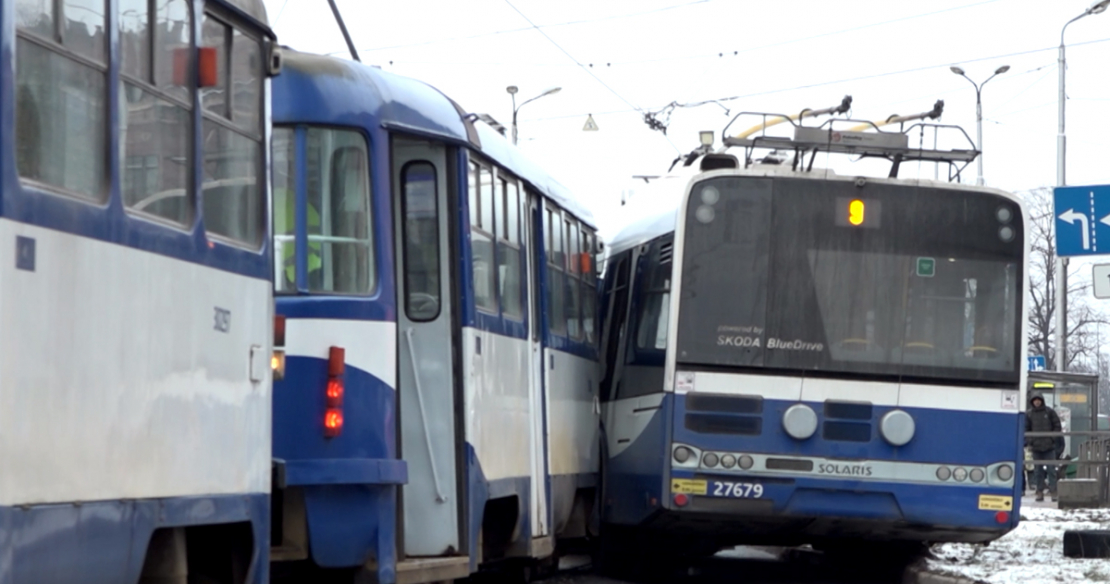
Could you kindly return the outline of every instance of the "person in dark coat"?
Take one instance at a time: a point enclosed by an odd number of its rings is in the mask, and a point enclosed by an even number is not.
[[[1027,411],[1025,426],[1026,432],[1062,432],[1062,426],[1058,414],[1051,408],[1046,406],[1043,396],[1035,393],[1030,400],[1030,407]],[[1049,465],[1035,464],[1034,479],[1036,486],[1036,501],[1044,501],[1046,470],[1047,474],[1048,489],[1053,501],[1057,500],[1056,484],[1057,478],[1057,465]],[[1034,438],[1026,437],[1025,442],[1032,452],[1034,460],[1058,460],[1058,442],[1062,442],[1062,438],[1050,437],[1038,437]]]

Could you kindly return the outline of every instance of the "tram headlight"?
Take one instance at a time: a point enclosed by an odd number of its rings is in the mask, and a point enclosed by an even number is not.
[[[717,466],[719,459],[718,455],[714,453],[710,452],[703,455],[702,462],[704,466],[711,467]]]
[[[817,415],[813,409],[807,405],[803,404],[796,404],[789,407],[784,413],[782,422],[784,430],[792,437],[799,440],[805,440],[811,437],[816,431],[818,423]]]
[[[721,463],[723,467],[731,469],[735,466],[736,462],[736,457],[730,454],[726,454],[721,457]]]
[[[693,452],[688,448],[684,446],[680,446],[674,450],[673,455],[675,461],[679,463],[685,463],[693,456]]]
[[[947,467],[942,466],[938,468],[936,472],[936,476],[939,480],[943,481],[947,481],[951,478],[952,474],[951,470]]]
[[[956,468],[952,474],[953,478],[957,481],[962,482],[968,478],[968,471],[963,468]]]
[[[902,446],[911,441],[915,433],[915,423],[913,418],[907,412],[900,410],[893,410],[883,416],[880,423],[880,431],[884,439],[893,446]]]
[[[750,469],[754,464],[754,460],[751,456],[747,455],[741,455],[739,458],[739,467],[744,470]]]
[[[970,471],[969,476],[972,482],[978,483],[983,481],[985,477],[985,472],[979,468],[975,468]]]
[[[1007,481],[1011,480],[1014,476],[1014,470],[1012,466],[1008,464],[1005,464],[997,468],[996,473],[998,478],[1003,481]]]

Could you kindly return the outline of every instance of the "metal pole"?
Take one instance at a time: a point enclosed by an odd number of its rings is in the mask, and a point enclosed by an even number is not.
[[[981,87],[977,86],[976,88],[977,104],[977,138],[979,153],[977,160],[977,165],[978,175],[976,184],[980,186],[984,185],[983,166],[983,159],[984,153],[982,127]]]
[[[1067,341],[1067,273],[1068,263],[1067,258],[1057,256],[1056,263],[1057,276],[1056,281],[1056,328],[1055,333],[1056,339],[1055,356],[1056,370],[1061,372],[1066,371]],[[1068,25],[1076,19],[1065,24],[1061,32],[1061,40],[1058,56],[1059,83],[1058,94],[1057,173],[1056,171],[1057,187],[1066,186],[1066,163],[1065,159],[1066,149],[1065,124],[1065,76],[1066,68],[1064,34]]]
[[[516,145],[518,140],[517,121],[517,113],[518,109],[515,103],[515,94],[512,94],[513,109],[512,122],[512,141],[513,145]]]

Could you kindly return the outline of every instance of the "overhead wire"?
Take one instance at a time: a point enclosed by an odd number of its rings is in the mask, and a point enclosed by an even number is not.
[[[627,99],[575,58],[568,50],[563,47],[544,31],[540,28],[526,15],[509,0],[504,1],[525,20],[534,27],[536,31],[545,37],[548,41],[579,66],[580,69],[590,75],[591,77],[615,96],[636,111],[643,112],[641,108]],[[664,132],[664,136],[669,144],[674,148],[676,152],[681,153],[681,150],[669,139]]]
[[[530,31],[534,28],[552,28],[576,25],[642,16],[686,7],[699,4],[707,3],[711,0],[693,0],[685,3],[671,5],[650,10],[633,13],[614,15],[589,19],[584,19],[563,22],[487,32],[464,36],[432,39],[420,42],[372,48],[359,48],[367,52],[416,47],[451,42],[470,40],[492,36]]]
[[[694,106],[715,102],[724,102],[802,90],[839,84],[906,74],[950,66],[949,62],[941,63],[842,79],[819,82],[784,88],[775,89],[693,102]],[[965,60],[960,63],[973,63],[1039,53],[1058,50],[1057,46],[1047,47]],[[558,116],[552,116],[540,118],[530,118],[524,121],[544,121],[580,117],[585,114],[570,114]],[[1102,43],[1110,41],[1110,37],[1072,43],[1069,47],[1075,47]],[[608,115],[642,110],[626,110],[604,112]],[[658,108],[653,111],[659,111],[664,108]]]

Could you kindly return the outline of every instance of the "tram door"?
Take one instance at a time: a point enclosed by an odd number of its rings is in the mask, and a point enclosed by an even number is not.
[[[459,506],[461,501],[456,460],[456,385],[454,379],[452,313],[456,306],[452,303],[447,151],[444,144],[394,136],[392,144],[392,178],[395,215],[398,369],[400,452],[408,466],[408,482],[402,488],[403,551],[406,557],[439,556],[460,551]]]
[[[542,229],[542,214],[540,198],[533,193],[527,192],[525,204],[524,236],[528,269],[527,290],[529,334],[529,396],[531,416],[531,496],[532,538],[548,536],[547,468],[545,423],[546,411],[543,383],[544,369],[541,273],[545,266],[541,253]]]

